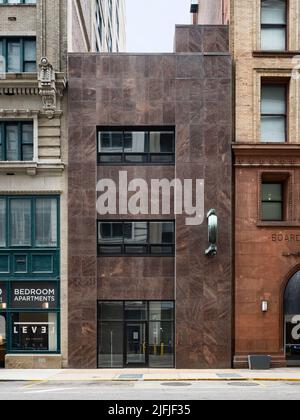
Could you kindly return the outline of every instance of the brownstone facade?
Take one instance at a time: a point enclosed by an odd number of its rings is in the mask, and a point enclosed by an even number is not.
[[[231,130],[232,124],[231,103],[232,63],[228,48],[228,28],[178,26],[176,36],[177,53],[145,55],[125,54],[71,54],[69,58],[69,125],[69,366],[76,368],[97,368],[97,300],[120,301],[131,300],[174,300],[176,305],[176,368],[230,368],[232,361],[232,278],[231,227],[232,223],[231,176]],[[96,181],[105,178],[117,179],[121,169],[128,171],[128,179],[141,178],[147,181],[153,178],[205,179],[205,211],[215,208],[219,217],[219,252],[217,257],[209,259],[203,254],[208,245],[206,220],[201,226],[187,227],[183,216],[176,217],[176,257],[97,257],[96,202]],[[176,127],[176,164],[172,166],[97,166],[97,128],[104,127]],[[174,215],[168,215],[167,219],[175,219]],[[142,216],[142,220],[154,218]]]
[[[274,367],[286,366],[284,297],[287,285],[292,276],[299,271],[299,244],[300,240],[299,225],[300,216],[298,201],[300,190],[298,147],[292,144],[288,146],[282,145],[264,145],[253,147],[238,145],[234,146],[236,158],[235,163],[236,210],[235,257],[236,276],[235,287],[235,358],[234,363],[236,367],[246,367],[248,354],[267,354],[272,356],[272,363]],[[262,222],[261,205],[261,192],[263,180],[277,180],[285,182],[285,222]],[[268,302],[268,312],[262,312],[262,301]]]

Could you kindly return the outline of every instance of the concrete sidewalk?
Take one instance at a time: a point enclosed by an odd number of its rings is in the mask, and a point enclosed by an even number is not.
[[[91,382],[120,381],[156,381],[160,382],[169,381],[266,381],[281,381],[300,382],[300,369],[275,369],[268,371],[230,370],[171,370],[139,369],[121,370],[116,370],[0,370],[0,381],[31,381],[74,382],[79,381],[83,382],[87,381]]]

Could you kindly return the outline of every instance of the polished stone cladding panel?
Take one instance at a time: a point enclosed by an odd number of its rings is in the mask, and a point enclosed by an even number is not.
[[[232,119],[231,104],[232,62],[230,54],[226,53],[227,35],[221,31],[222,36],[218,34],[216,40],[205,41],[210,48],[209,53],[188,51],[171,54],[70,54],[69,59],[69,146],[70,150],[69,183],[70,194],[69,213],[69,347],[70,367],[93,368],[97,367],[97,299],[120,300],[131,299],[176,299],[176,368],[227,368],[231,366],[232,323],[231,222],[232,213],[231,192],[231,139]],[[100,127],[146,126],[176,127],[176,167],[128,167],[129,174],[147,179],[153,176],[170,178],[175,175],[181,179],[205,179],[205,211],[215,207],[219,217],[219,255],[210,261],[203,253],[208,246],[206,220],[201,226],[187,227],[183,216],[176,216],[176,258],[165,257],[161,258],[97,258],[96,207],[96,183],[99,178],[110,173],[114,179],[121,168],[97,167],[96,130]],[[219,53],[222,44],[224,51]]]

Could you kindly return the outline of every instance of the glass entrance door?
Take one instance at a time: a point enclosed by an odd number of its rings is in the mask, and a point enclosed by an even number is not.
[[[147,363],[147,354],[148,350],[147,339],[147,332],[146,323],[131,322],[126,324],[126,347],[125,345],[126,353],[125,358],[127,367],[137,366],[138,367],[145,367]]]
[[[285,321],[286,351],[286,357],[288,366],[300,366],[300,315],[289,315],[285,317]]]
[[[0,314],[0,368],[4,368],[5,366],[6,344],[6,319],[4,315],[2,314]]]

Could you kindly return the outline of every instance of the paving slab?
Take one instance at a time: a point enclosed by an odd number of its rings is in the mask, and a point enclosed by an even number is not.
[[[300,382],[300,368],[296,369],[274,369],[266,371],[232,370],[182,370],[160,369],[128,369],[122,370],[118,369],[106,370],[75,370],[71,369],[61,370],[0,370],[0,382],[7,381],[67,381],[73,382],[98,381],[162,381],[223,381],[281,381]]]

